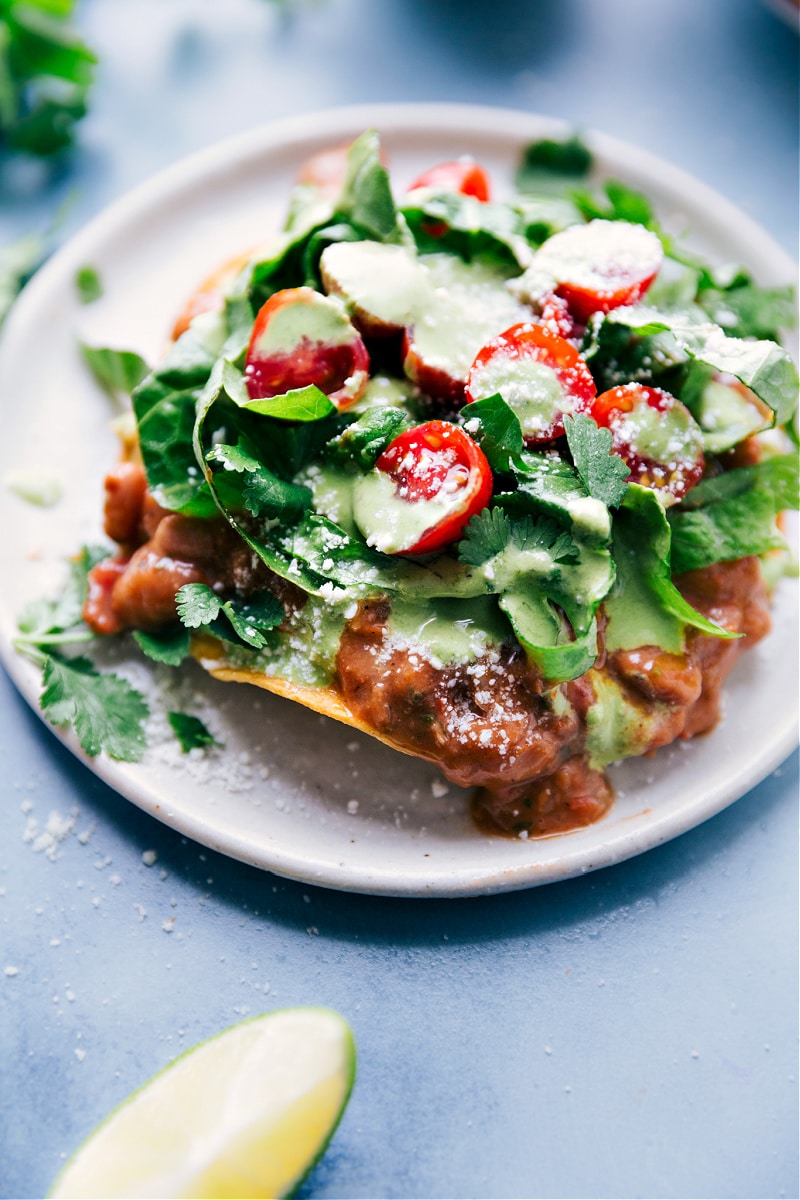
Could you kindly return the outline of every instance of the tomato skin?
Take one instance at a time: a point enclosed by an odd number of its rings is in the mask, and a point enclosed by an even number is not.
[[[664,502],[669,505],[682,499],[704,474],[705,462],[702,447],[702,432],[687,408],[672,394],[662,389],[641,384],[631,383],[615,387],[595,397],[584,410],[599,425],[608,428],[612,435],[612,448],[630,467],[629,482],[641,484],[658,492]],[[647,442],[648,425],[667,437],[669,454]]]
[[[251,399],[267,398],[312,384],[319,387],[339,409],[346,409],[363,394],[369,380],[369,356],[361,336],[341,314],[342,339],[327,342],[314,334],[314,310],[333,302],[307,286],[278,291],[259,309],[252,332],[245,361],[245,382]],[[281,318],[289,315],[293,308],[300,324],[306,323],[309,332],[288,348],[270,343],[270,337]]]
[[[453,511],[430,528],[411,546],[398,553],[413,555],[426,554],[440,549],[458,539],[470,518],[487,506],[492,494],[493,480],[490,466],[482,450],[461,428],[446,421],[432,420],[399,434],[381,454],[375,464],[378,470],[388,475],[394,482],[401,497],[412,504],[439,498],[442,489],[446,487],[453,495]],[[452,485],[455,472],[458,483]]]
[[[409,191],[424,187],[459,192],[485,202],[490,199],[491,188],[488,175],[484,168],[467,156],[457,160],[440,163],[429,168],[416,178],[410,186]]]
[[[502,385],[495,387],[488,372],[498,370],[502,376],[503,364],[536,363],[549,368],[556,377],[563,401],[563,407],[542,416],[543,424],[526,428],[525,419],[521,417],[524,438],[528,445],[544,444],[564,434],[564,413],[584,410],[594,398],[596,390],[593,378],[583,358],[574,346],[546,325],[538,322],[523,322],[512,327],[489,342],[480,350],[474,361],[467,380],[466,397],[468,402],[484,398],[498,390],[502,393]],[[510,407],[515,408],[514,401],[507,399]]]

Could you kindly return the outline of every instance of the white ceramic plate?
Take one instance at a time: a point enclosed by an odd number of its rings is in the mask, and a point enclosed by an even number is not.
[[[226,747],[201,760],[184,757],[165,739],[137,766],[97,758],[88,765],[124,796],[166,823],[223,853],[289,877],[340,889],[397,895],[448,896],[486,893],[556,881],[628,858],[688,830],[742,795],[792,751],[797,721],[795,587],[787,581],[779,590],[775,612],[776,633],[741,661],[727,689],[727,716],[713,735],[613,770],[618,799],[599,824],[564,835],[529,841],[481,836],[470,823],[467,792],[444,784],[435,769],[257,689],[218,684],[191,663],[169,704],[202,715]],[[0,603],[0,647],[7,668],[28,701],[37,706],[39,673],[12,650],[16,616],[25,603],[59,586],[65,555],[100,536],[102,477],[117,455],[108,404],[81,364],[75,340],[135,349],[155,362],[182,301],[210,269],[278,227],[296,169],[313,151],[349,140],[369,125],[379,129],[399,187],[426,165],[469,152],[488,167],[499,190],[508,186],[522,147],[533,139],[570,132],[555,120],[515,112],[458,106],[406,105],[343,110],[286,121],[237,138],[174,166],[112,207],[55,256],[26,289],[7,324],[0,352],[4,437],[20,456],[14,467],[44,470],[62,482],[64,500],[48,511],[29,506],[6,488],[0,489],[0,535],[4,565]],[[692,243],[715,261],[743,261],[764,285],[791,280],[793,265],[765,233],[718,195],[669,165],[600,134],[590,138],[602,176],[609,174],[649,193],[667,224],[690,230]],[[88,263],[98,269],[106,291],[100,302],[79,306],[73,284],[76,269]],[[132,661],[121,666],[147,690],[153,689],[151,666]],[[156,742],[165,722],[154,720]],[[80,756],[70,734],[63,739]]]

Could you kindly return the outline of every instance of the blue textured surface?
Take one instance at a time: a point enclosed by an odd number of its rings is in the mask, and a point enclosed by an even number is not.
[[[245,1015],[296,1004],[332,1004],[351,1020],[359,1049],[358,1085],[335,1141],[301,1193],[311,1197],[772,1197],[797,1195],[797,757],[723,814],[672,843],[613,869],[545,889],[479,900],[419,902],[345,896],[279,880],[188,843],[115,795],[63,749],[0,674],[0,1195],[42,1196],[63,1159],[108,1110],[176,1053]],[[518,0],[490,6],[464,0],[316,0],[280,12],[264,0],[93,0],[81,9],[81,25],[102,59],[99,80],[77,154],[57,174],[3,166],[1,235],[47,224],[62,201],[77,189],[58,233],[64,237],[120,193],[186,152],[274,117],[347,103],[404,99],[482,102],[551,113],[625,138],[676,162],[729,196],[796,255],[798,42],[791,30],[757,0],[679,0],[663,5],[622,0],[563,0],[557,5]],[[52,859],[34,840],[52,811],[75,822]]]

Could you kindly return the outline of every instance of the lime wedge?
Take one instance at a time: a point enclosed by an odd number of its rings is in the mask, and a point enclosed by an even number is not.
[[[51,1197],[172,1197],[212,1198],[283,1197],[294,1190],[322,1154],[337,1125],[349,1097],[355,1075],[355,1049],[349,1026],[339,1014],[320,1007],[283,1010],[239,1023],[183,1054],[125,1101],[95,1130],[56,1178]]]

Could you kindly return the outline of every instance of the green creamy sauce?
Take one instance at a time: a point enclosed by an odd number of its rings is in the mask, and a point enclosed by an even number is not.
[[[304,303],[286,304],[276,309],[258,339],[258,350],[260,354],[278,353],[290,354],[304,341],[318,342],[330,346],[348,345],[354,339],[354,330],[339,300],[314,293],[313,298]]]
[[[431,302],[422,313],[417,314],[413,324],[413,351],[429,368],[438,369],[455,378],[465,379],[477,354],[488,341],[513,325],[530,319],[530,310],[519,302],[508,290],[508,273],[497,267],[474,262],[466,263],[450,255],[428,255],[421,259],[433,286]]]
[[[550,367],[533,359],[521,357],[496,356],[471,373],[470,392],[472,399],[476,400],[489,397],[499,393],[519,419],[523,436],[531,436],[550,430],[564,408],[565,398],[556,372]]]
[[[508,286],[510,272],[499,266],[476,262],[467,263],[451,254],[435,254],[420,256],[403,246],[365,242],[339,243],[326,248],[321,259],[321,271],[327,286],[343,300],[349,311],[365,315],[380,323],[411,330],[414,354],[429,368],[439,370],[455,378],[464,379],[478,351],[490,339],[516,323],[530,319],[530,310],[512,295]]]
[[[356,403],[348,407],[348,414],[361,414],[370,409],[390,407],[401,409],[409,413],[410,417],[417,418],[416,409],[420,391],[407,379],[398,379],[386,375],[378,374],[371,377],[363,394]]]
[[[327,464],[312,464],[299,473],[295,482],[309,487],[312,492],[315,510],[345,530],[348,534],[353,535],[357,532],[353,511],[353,494],[356,477]]]
[[[673,462],[694,461],[695,451],[701,444],[700,432],[690,414],[682,406],[675,406],[664,413],[645,404],[639,404],[633,412],[624,414],[614,425],[623,440],[627,442],[638,452],[662,464]]]
[[[352,512],[355,523],[366,539],[368,545],[384,553],[395,554],[411,548],[431,529],[449,516],[453,510],[453,496],[440,494],[431,499],[410,502],[402,498],[393,479],[384,472],[375,469],[370,474],[356,478],[352,494]]]
[[[426,272],[413,252],[400,245],[364,241],[336,243],[326,248],[321,256],[320,267],[326,286],[344,299],[349,306],[387,325],[407,326],[430,303],[432,287]]]
[[[274,629],[265,634],[268,643],[260,650],[251,650],[230,644],[225,644],[225,661],[230,667],[247,668],[287,679],[299,685],[323,688],[331,685],[341,636],[348,619],[355,615],[354,603],[337,604],[309,595],[302,608],[292,613],[287,620],[285,629]]]
[[[704,389],[696,409],[695,415],[703,431],[703,447],[709,453],[720,453],[733,447],[750,435],[768,428],[769,421],[753,402],[748,400],[737,388],[712,380]]]
[[[392,643],[405,646],[412,650],[417,649],[436,666],[472,662],[490,649],[509,642],[513,636],[507,622],[499,611],[494,597],[487,596],[468,600],[440,599],[419,603],[398,598],[393,600],[388,626],[389,638]]]
[[[651,742],[664,705],[652,702],[644,709],[631,704],[626,698],[619,684],[601,672],[592,669],[589,674],[596,699],[587,712],[586,752],[590,766],[595,769],[603,769],[611,763],[644,753]]]

